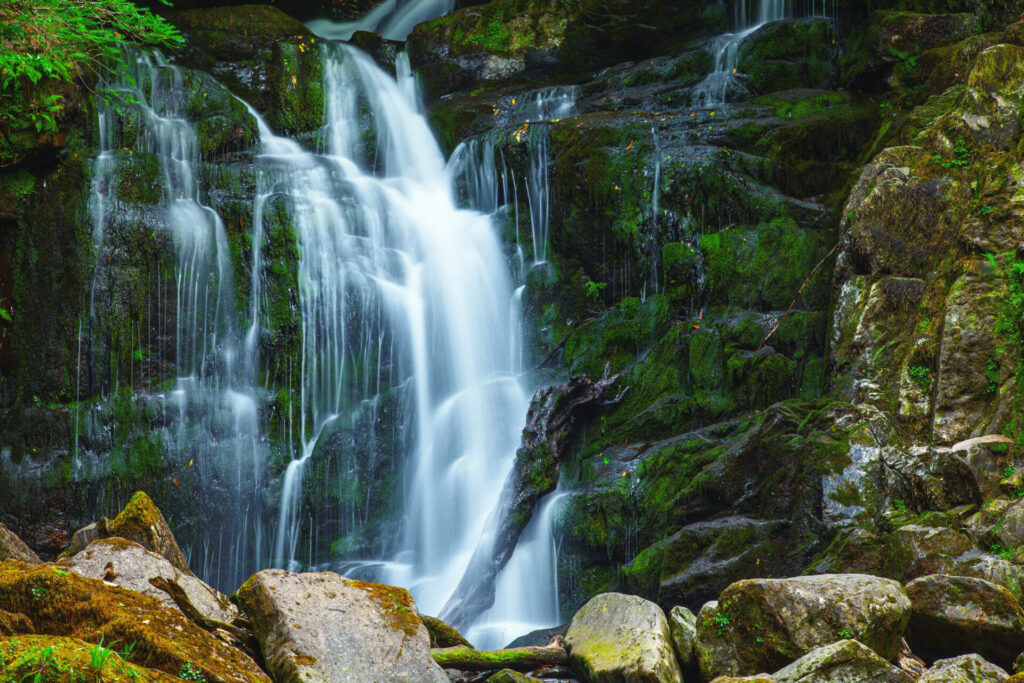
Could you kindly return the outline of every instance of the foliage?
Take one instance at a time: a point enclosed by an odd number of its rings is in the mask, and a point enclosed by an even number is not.
[[[595,282],[591,280],[587,280],[584,284],[588,298],[589,298],[596,303],[599,300],[600,292],[607,287],[607,282]]]
[[[182,679],[194,681],[205,681],[206,679],[201,670],[193,665],[191,662],[186,662],[182,667],[177,676]]]
[[[174,27],[147,9],[137,7],[129,0],[7,0],[0,4],[0,135],[8,138],[17,133],[52,134],[58,131],[57,117],[63,112],[67,103],[62,88],[75,83],[88,87],[94,84],[101,95],[112,96],[112,91],[105,87],[106,65],[118,59],[121,42],[170,47],[183,45],[183,39]],[[0,165],[7,161],[2,155]]]
[[[926,393],[930,391],[932,384],[932,370],[926,366],[914,365],[907,368],[908,375],[917,383],[922,392]]]
[[[935,161],[941,165],[943,169],[956,169],[963,170],[969,167],[974,153],[967,147],[963,138],[958,138],[953,150],[954,157],[950,159],[944,159],[942,155],[938,153],[934,155]]]

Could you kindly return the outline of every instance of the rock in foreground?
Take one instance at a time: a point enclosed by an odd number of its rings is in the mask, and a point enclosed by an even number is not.
[[[899,583],[867,575],[850,574],[795,577],[788,579],[759,579],[740,581],[723,590],[717,603],[708,603],[700,612],[697,623],[698,657],[702,675],[707,681],[719,675],[743,676],[779,669],[814,650],[843,638],[853,638],[889,661],[897,655],[903,633],[910,618],[910,602]]]
[[[1008,674],[1002,669],[986,661],[975,653],[950,659],[936,661],[933,667],[923,674],[917,683],[1001,683],[1008,678]]]
[[[236,593],[235,598],[252,622],[270,673],[277,681],[346,681],[352,683],[386,681],[416,683],[446,683],[449,679],[431,657],[429,637],[411,597],[405,589],[347,579],[334,573],[293,573],[281,570],[264,570],[252,576]]]
[[[928,660],[964,654],[977,653],[1003,668],[1011,668],[1018,654],[1024,649],[1024,611],[1009,591],[1002,587],[978,578],[942,575],[930,575],[910,582],[906,588],[913,607],[913,613],[910,624],[910,641],[916,652]]]
[[[566,636],[566,643],[574,668],[584,674],[586,681],[629,681],[657,683],[682,681],[682,676],[673,647],[667,619],[659,606],[640,597],[613,593],[606,593],[594,597],[575,614]]]
[[[847,639],[819,648],[804,656],[774,674],[775,680],[779,683],[913,683],[913,677],[888,663],[869,648],[855,640]]]

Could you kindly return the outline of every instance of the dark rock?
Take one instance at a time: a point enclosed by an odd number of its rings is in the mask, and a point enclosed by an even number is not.
[[[916,652],[928,660],[952,657],[963,654],[977,653],[1003,668],[1011,668],[1016,657],[1024,648],[1024,611],[1010,592],[1002,587],[981,579],[946,575],[932,575],[917,579],[907,584],[906,588],[913,610],[910,626],[910,641]]]
[[[862,642],[884,659],[893,659],[899,650],[902,635],[910,618],[910,603],[901,586],[894,581],[865,575],[823,575],[785,579],[756,579],[736,582],[723,591],[718,601],[709,603],[701,609],[697,620],[698,656],[702,677],[708,680],[718,675],[748,675],[782,667],[846,634]]]
[[[34,551],[31,550],[21,539],[2,524],[0,524],[0,561],[5,560],[15,560],[32,564],[39,564],[40,560]]]

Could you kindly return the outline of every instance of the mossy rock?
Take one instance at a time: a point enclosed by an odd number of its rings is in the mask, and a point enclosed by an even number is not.
[[[833,24],[828,21],[813,19],[772,22],[749,37],[741,46],[737,67],[739,72],[745,74],[748,86],[758,94],[798,88],[820,88],[826,86],[833,69],[833,62],[836,56],[836,43]]]
[[[268,683],[269,679],[252,660],[187,619],[179,612],[164,606],[156,599],[69,572],[55,565],[41,565],[30,569],[19,563],[0,562],[0,610],[23,614],[31,621],[37,633],[80,639],[97,644],[135,643],[135,658],[147,667],[173,676],[190,666],[210,683],[242,681]]]
[[[187,563],[164,516],[145,492],[140,491],[135,493],[118,516],[106,524],[107,535],[123,538],[135,542],[147,549],[164,557],[179,570],[191,574]]]
[[[0,677],[8,681],[32,680],[41,683],[85,683],[93,680],[114,683],[134,683],[138,681],[151,681],[155,683],[170,683],[182,681],[177,675],[145,667],[131,662],[134,656],[124,656],[125,647],[118,643],[99,644],[76,638],[47,635],[19,635],[14,637],[0,638]]]

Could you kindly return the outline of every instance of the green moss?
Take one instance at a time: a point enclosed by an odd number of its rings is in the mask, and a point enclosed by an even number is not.
[[[347,586],[363,590],[377,606],[377,613],[381,615],[390,627],[403,632],[407,638],[416,638],[422,623],[411,597],[406,589],[382,584],[365,582],[353,580],[345,580]]]
[[[135,643],[135,660],[150,668],[175,676],[187,662],[197,667],[210,680],[266,681],[255,665],[237,650],[224,644],[173,609],[168,608],[154,598],[65,571],[54,571],[50,564],[24,569],[24,565],[0,562],[0,609],[27,615],[38,631],[57,636],[80,639],[91,643]]]

